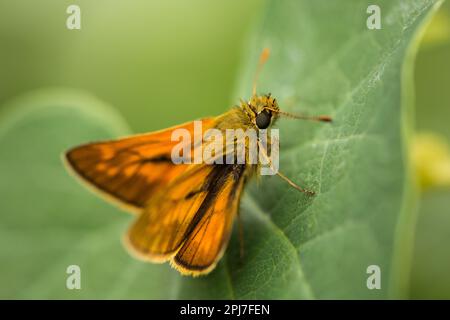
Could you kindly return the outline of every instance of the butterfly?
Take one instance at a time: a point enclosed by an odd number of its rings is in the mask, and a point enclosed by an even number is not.
[[[196,276],[206,274],[213,270],[225,252],[231,233],[234,221],[237,216],[242,192],[246,183],[251,177],[260,173],[261,167],[260,163],[224,163],[219,161],[196,163],[189,162],[173,163],[173,151],[180,141],[173,141],[173,133],[181,131],[194,135],[194,141],[198,138],[194,121],[160,131],[126,137],[115,140],[90,143],[75,147],[66,152],[64,158],[69,169],[95,190],[113,202],[137,215],[136,219],[124,237],[124,242],[131,254],[142,260],[158,263],[169,261],[171,265],[182,274]],[[277,100],[269,94],[257,95],[256,84],[259,73],[269,55],[269,49],[264,49],[261,55],[253,86],[252,98],[248,101],[241,101],[240,105],[219,116],[200,120],[204,129],[212,129],[224,132],[229,129],[250,129],[261,131],[271,128],[280,116],[326,122],[330,122],[331,118],[327,116],[311,117],[286,113],[280,110]],[[278,171],[276,174],[286,181],[293,187],[309,195],[314,193],[297,185]],[[201,144],[189,141],[190,150],[184,157],[189,158],[195,154]],[[213,153],[213,157],[217,160],[229,155],[224,145],[218,152]],[[269,150],[258,141],[258,151],[262,152],[270,165]],[[245,149],[249,149],[247,140],[232,140],[232,144],[244,143]]]

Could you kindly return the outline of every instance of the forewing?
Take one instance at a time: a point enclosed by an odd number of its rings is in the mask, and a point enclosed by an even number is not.
[[[66,153],[66,160],[70,167],[85,181],[112,198],[132,209],[142,209],[157,190],[166,186],[189,167],[184,164],[173,164],[171,157],[172,148],[179,142],[171,142],[172,132],[177,129],[187,129],[191,134],[192,142],[194,138],[194,123],[190,122],[179,126],[156,132],[132,136],[117,140],[87,144],[73,148]],[[212,125],[214,119],[202,119],[203,128],[207,128]]]

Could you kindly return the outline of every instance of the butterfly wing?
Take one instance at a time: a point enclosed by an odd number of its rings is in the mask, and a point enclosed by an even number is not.
[[[151,200],[143,213],[132,226],[128,232],[126,241],[130,250],[140,258],[154,262],[163,262],[171,259],[172,265],[182,273],[195,275],[207,273],[212,270],[224,252],[230,236],[233,222],[239,206],[239,201],[245,178],[245,165],[193,165],[187,172],[170,184],[168,188]]]
[[[164,130],[146,134],[132,136],[117,140],[87,144],[76,147],[68,151],[65,156],[68,165],[76,174],[110,199],[134,211],[140,211],[157,190],[164,187],[186,170],[189,165],[183,164],[175,165],[171,159],[171,151],[178,141],[171,141],[172,132],[177,129],[187,129],[191,134],[192,141],[194,138],[194,123],[191,122]],[[214,119],[202,119],[203,128],[213,125]]]
[[[199,213],[204,209],[204,214],[199,214],[200,217],[198,222],[189,233],[186,239],[172,261],[172,265],[182,273],[196,275],[205,274],[213,270],[215,266],[222,256],[225,250],[231,234],[233,222],[238,210],[240,197],[244,184],[244,175],[245,165],[235,166],[232,172],[228,173],[224,182],[218,180],[218,185],[220,189],[211,193],[210,203],[204,202],[206,205],[200,208]]]

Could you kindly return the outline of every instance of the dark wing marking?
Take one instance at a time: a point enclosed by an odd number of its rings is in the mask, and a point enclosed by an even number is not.
[[[187,234],[187,238],[173,259],[172,264],[183,273],[196,275],[207,273],[212,270],[220,259],[224,252],[230,236],[234,219],[238,210],[240,197],[244,183],[244,177],[245,165],[234,165],[228,167],[223,174],[224,179],[218,179],[216,184],[212,188],[208,198],[204,201],[197,214]]]
[[[238,208],[240,194],[243,186],[245,165],[193,165],[192,169],[188,171],[175,181],[165,190],[152,199],[143,213],[130,229],[127,240],[133,252],[141,258],[152,261],[162,262],[170,259],[176,254],[174,262],[175,266],[189,274],[191,269],[197,272],[202,268],[206,270],[207,266],[198,263],[206,263],[212,268],[222,254],[230,234],[233,220]],[[198,243],[196,235],[200,233],[199,228],[212,237],[209,242],[203,237],[204,243],[211,243],[209,256],[199,260],[204,251],[202,246],[197,246],[197,254],[184,265],[184,256]],[[216,233],[207,226],[215,226]],[[192,262],[192,268],[189,269],[187,265]]]

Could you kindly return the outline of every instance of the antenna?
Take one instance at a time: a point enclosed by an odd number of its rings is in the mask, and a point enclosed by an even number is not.
[[[253,86],[252,95],[255,96],[256,94],[257,83],[261,70],[265,63],[268,59],[270,54],[270,52],[269,48],[264,48],[260,56],[259,61],[255,74],[253,82]]]
[[[266,109],[284,116],[295,119],[306,120],[322,122],[332,122],[332,118],[331,117],[327,115],[311,116],[294,114],[282,111],[277,109],[267,108]]]
[[[302,115],[298,115],[289,113],[282,111],[278,111],[279,114],[288,117],[296,119],[307,120],[322,122],[332,122],[332,118],[330,116],[326,115],[312,116]]]

